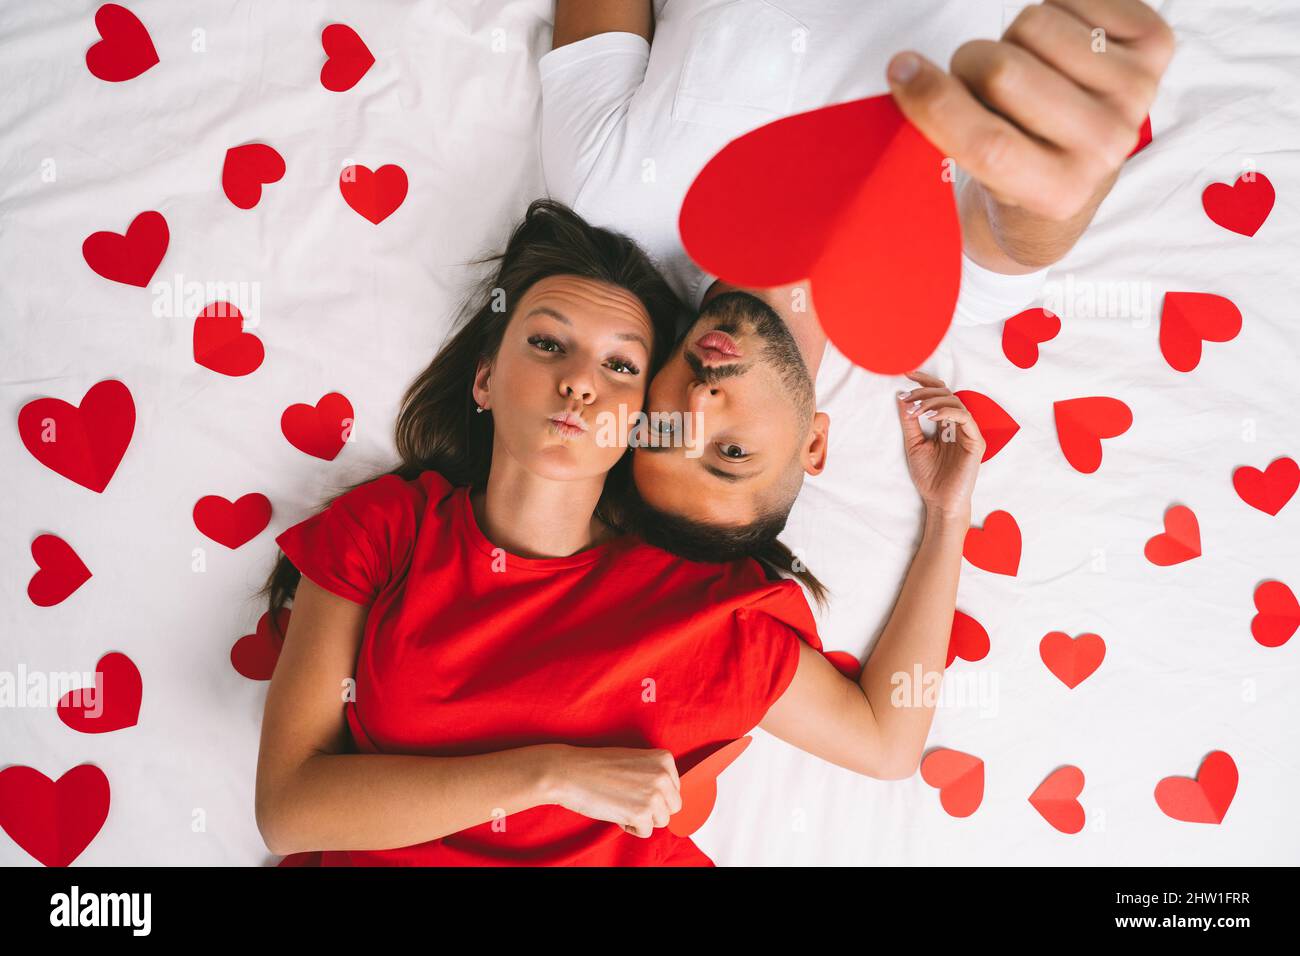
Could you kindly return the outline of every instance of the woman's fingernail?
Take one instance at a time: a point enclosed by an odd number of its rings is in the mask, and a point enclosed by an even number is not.
[[[899,399],[905,399],[911,392],[905,391],[901,391],[896,394]]]
[[[919,71],[920,61],[916,55],[909,52],[905,52],[896,56],[891,61],[888,68],[888,75],[891,80],[900,84],[905,84],[911,81]]]

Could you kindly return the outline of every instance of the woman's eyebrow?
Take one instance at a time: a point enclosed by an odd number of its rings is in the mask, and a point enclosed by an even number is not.
[[[530,310],[526,317],[538,314],[547,315],[566,325],[571,326],[571,322],[566,316],[552,308],[545,306],[538,306]],[[639,343],[646,351],[650,351],[650,347],[645,337],[639,333],[623,332],[614,334],[617,339]]]

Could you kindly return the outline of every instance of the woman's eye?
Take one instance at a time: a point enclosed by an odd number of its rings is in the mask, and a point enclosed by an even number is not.
[[[543,351],[552,352],[562,351],[560,344],[555,339],[540,335],[534,335],[527,340],[530,344],[538,348]]]
[[[631,363],[621,359],[611,359],[609,365],[615,371],[624,374],[635,375],[639,373],[639,369]]]
[[[734,444],[725,444],[718,447],[722,455],[729,458],[740,459],[747,457],[747,454],[741,446]]]

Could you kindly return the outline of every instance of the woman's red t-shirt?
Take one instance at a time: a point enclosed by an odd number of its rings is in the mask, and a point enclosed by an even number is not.
[[[578,745],[666,748],[682,774],[718,747],[751,731],[790,684],[797,666],[800,639],[821,651],[814,618],[796,581],[768,581],[755,560],[720,564],[688,562],[630,535],[567,557],[543,559],[520,558],[492,545],[477,525],[466,487],[452,487],[439,472],[427,470],[413,481],[386,474],[338,496],[329,507],[282,532],[275,540],[298,571],[326,590],[369,608],[355,674],[355,700],[343,704],[356,752],[465,756],[548,742]],[[541,805],[417,845],[370,851],[325,851],[289,855],[279,865],[714,865],[692,841],[658,826],[647,839],[557,805]]]

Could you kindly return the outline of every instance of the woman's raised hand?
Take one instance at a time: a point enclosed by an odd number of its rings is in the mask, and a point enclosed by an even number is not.
[[[908,373],[908,377],[919,383],[919,387],[897,395],[896,404],[903,431],[904,445],[910,475],[929,512],[948,517],[958,517],[969,520],[972,495],[978,470],[986,444],[971,413],[940,379],[918,370]],[[923,416],[936,422],[935,434],[927,438],[919,421]]]
[[[650,837],[654,828],[667,826],[669,816],[681,809],[680,781],[672,753],[659,748],[588,747],[560,744],[555,746],[550,771],[552,802],[590,818],[617,823],[628,833],[640,837]]]

